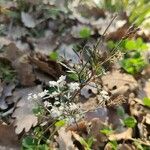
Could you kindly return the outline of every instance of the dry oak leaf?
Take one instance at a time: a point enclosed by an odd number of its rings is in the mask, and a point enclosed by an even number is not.
[[[129,128],[124,131],[120,133],[115,133],[117,134],[113,133],[115,134],[110,134],[108,138],[109,138],[110,141],[117,140],[117,141],[120,140],[125,139],[123,140],[131,139],[132,138],[132,134],[133,132],[132,128]]]
[[[63,74],[64,74],[62,68],[62,66],[55,61],[51,60],[45,55],[40,53],[36,53],[35,55],[29,57],[30,60],[32,64],[33,64],[38,67],[38,69],[49,75],[55,79],[56,79]]]
[[[8,125],[1,123],[0,124],[0,138],[1,136],[0,141],[0,150],[10,150],[10,149],[14,150],[18,150],[20,149],[20,145],[19,142],[18,137],[15,133],[15,131],[13,125]],[[3,149],[1,148],[2,146],[3,148]]]
[[[129,144],[120,144],[117,146],[117,150],[136,150],[136,149],[133,145]],[[110,143],[107,143],[104,149],[105,150],[112,150],[112,147]]]
[[[8,108],[8,106],[6,102],[6,98],[9,97],[13,96],[12,95],[12,91],[14,90],[15,86],[15,84],[11,83],[7,84],[9,85],[4,84],[6,85],[3,85],[3,89],[1,94],[0,95],[0,109],[2,109],[3,110]]]
[[[19,134],[25,129],[25,132],[28,132],[32,126],[34,127],[38,123],[38,119],[33,112],[33,110],[37,105],[38,102],[40,102],[40,98],[39,100],[28,100],[28,93],[29,95],[32,91],[32,93],[37,94],[41,92],[42,92],[42,88],[39,84],[39,86],[36,86],[31,88],[27,88],[23,90],[24,94],[20,100],[17,104],[17,107],[14,112],[12,116],[13,117],[15,118],[14,126],[16,127],[15,131],[18,135]]]
[[[33,70],[31,65],[29,63],[28,57],[26,53],[25,52],[18,49],[14,43],[12,43],[8,45],[3,53],[0,54],[0,58],[6,59],[7,60],[11,63],[12,67],[16,70],[20,83],[25,86],[33,86],[34,84],[35,79],[35,75],[33,74]]]
[[[114,88],[115,90],[118,89],[118,92],[122,91],[122,87],[125,87],[126,91],[123,91],[126,92],[128,90],[135,90],[138,86],[137,82],[133,77],[133,76],[128,74],[122,73],[121,73],[117,70],[118,71],[114,71],[110,72],[103,76],[102,77],[103,86],[106,86],[110,89],[108,90],[112,90],[112,93]],[[121,93],[122,95],[123,93],[123,92]],[[116,95],[116,90],[115,93]]]
[[[77,148],[75,148],[75,147],[72,140],[72,132],[71,131],[67,131],[66,132],[65,127],[63,127],[59,129],[58,132],[58,137],[56,137],[56,141],[58,142],[59,148],[61,150],[77,150]]]
[[[146,96],[150,98],[150,80],[145,83],[144,91],[146,94]]]

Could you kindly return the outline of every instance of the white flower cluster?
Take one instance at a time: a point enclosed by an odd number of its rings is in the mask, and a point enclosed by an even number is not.
[[[36,100],[40,98],[42,98],[48,94],[48,90],[44,90],[43,92],[37,94],[33,94],[33,93],[28,94],[28,98],[26,99],[31,100]]]
[[[32,93],[28,95],[28,100],[38,100],[39,98],[43,98],[44,102],[43,101],[43,106],[47,109],[48,109],[52,118],[66,119],[69,123],[73,122],[74,119],[73,116],[76,118],[77,118],[81,117],[79,109],[79,105],[76,104],[70,101],[72,95],[75,91],[80,89],[79,83],[75,82],[67,83],[66,80],[66,76],[62,76],[57,80],[59,81],[49,81],[49,87],[51,87],[55,90],[51,93],[47,90],[44,90],[43,92],[36,94],[32,94]],[[49,101],[50,98],[52,98],[54,99],[54,103],[51,102],[51,100]]]
[[[58,90],[66,85],[66,81],[64,80],[66,80],[66,76],[62,76],[57,80],[59,81],[49,81],[49,85],[50,87],[54,87],[58,88]],[[80,83],[74,82],[70,82],[72,83],[68,83],[67,86],[68,86],[70,91],[73,92],[76,90],[80,89],[79,84]]]
[[[65,79],[66,81],[66,76],[63,76],[59,77],[58,81],[49,81],[49,86],[51,87],[55,87],[59,88],[63,87],[66,83]]]
[[[51,106],[52,108],[50,109],[50,113],[52,118],[63,119],[64,119],[70,124],[74,122],[75,121],[75,117],[77,121],[78,120],[81,118],[80,105],[78,105],[74,103],[68,103],[70,104],[65,103],[61,103],[58,101],[57,101],[52,105],[50,102],[46,101],[44,102],[44,106],[48,108],[49,107]]]

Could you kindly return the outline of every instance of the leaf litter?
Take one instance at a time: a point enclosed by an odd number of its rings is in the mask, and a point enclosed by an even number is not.
[[[90,48],[94,46],[99,37],[105,38],[101,41],[104,43],[99,49],[103,47],[107,53],[100,51],[103,58],[108,57],[111,53],[106,45],[108,40],[122,40],[126,35],[131,25],[128,21],[129,16],[121,14],[113,21],[107,31],[107,35],[103,34],[114,16],[114,13],[108,11],[107,9],[98,7],[94,1],[90,2],[86,2],[77,0],[66,3],[65,1],[49,1],[47,0],[42,2],[29,0],[23,4],[14,1],[10,2],[3,2],[0,7],[2,14],[0,18],[0,22],[7,28],[0,33],[0,61],[8,63],[12,67],[15,72],[16,76],[13,81],[5,81],[2,77],[0,84],[0,109],[1,119],[3,123],[0,127],[0,137],[6,136],[0,140],[0,149],[18,148],[20,139],[16,139],[25,134],[30,134],[34,128],[39,127],[39,123],[44,120],[47,122],[45,126],[52,129],[46,130],[48,134],[53,135],[51,131],[54,128],[49,124],[51,117],[47,116],[42,120],[32,111],[37,105],[37,101],[30,101],[28,98],[31,93],[36,94],[41,93],[43,89],[48,88],[49,81],[58,79],[62,75],[66,75],[68,70],[72,73],[78,66],[81,75],[84,71],[79,67],[82,63],[87,68],[85,61],[91,61],[89,55],[93,56]],[[137,149],[137,144],[146,146],[150,146],[149,136],[150,112],[148,105],[150,104],[150,85],[148,73],[148,69],[144,68],[142,73],[135,76],[128,74],[123,70],[110,66],[101,77],[94,77],[85,85],[81,77],[81,85],[83,86],[75,98],[76,102],[81,105],[80,109],[84,111],[86,117],[72,123],[68,126],[62,126],[54,133],[54,137],[49,145],[53,147],[64,150],[77,149],[93,150],[104,149],[111,149],[118,146],[118,149]],[[139,27],[143,30],[134,34],[144,39],[149,40],[149,32],[145,29],[143,24]],[[129,121],[128,124],[133,123],[133,119],[128,120],[129,116],[134,116],[137,122],[133,128],[127,127],[124,123],[125,120]],[[49,55],[54,52],[58,53],[58,59],[52,60]],[[40,98],[38,103],[44,103],[47,99]],[[80,60],[82,55],[89,59]],[[88,52],[84,53],[84,48],[89,48]],[[130,38],[135,31],[128,33]],[[9,77],[8,70],[5,75]],[[52,103],[55,103],[53,96]],[[79,51],[74,51],[76,47]],[[5,121],[8,125],[3,125]],[[146,104],[144,99],[147,98]],[[88,77],[88,70],[86,73]],[[90,43],[89,41],[95,41]]]

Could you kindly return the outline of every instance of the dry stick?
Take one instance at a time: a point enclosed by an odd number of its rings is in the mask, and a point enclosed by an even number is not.
[[[129,36],[131,32],[130,33],[130,29],[132,29],[134,25],[133,25],[129,27],[126,33],[119,42],[116,46],[117,47],[113,48],[112,53],[116,51],[125,38],[127,38]],[[108,61],[116,55],[116,53],[115,53],[109,57],[104,61],[99,65],[102,65]],[[136,28],[136,30],[137,30],[137,29]]]
[[[92,69],[91,75],[87,80],[85,83],[81,84],[80,89],[72,96],[71,100],[73,100],[81,90],[86,84],[87,86],[87,83],[91,80],[94,75],[94,73]],[[117,15],[117,13],[112,19],[109,24],[106,28],[102,35],[102,37],[105,36],[106,33],[109,28],[114,20],[116,19]],[[100,38],[97,42],[95,46],[94,47],[95,51],[97,49],[98,45],[102,42],[102,38]],[[87,63],[86,65],[83,67],[86,67]],[[83,70],[83,69],[82,68],[82,70]]]
[[[115,48],[113,50],[114,52],[117,48],[118,49],[119,46],[126,37],[128,37],[129,34],[130,36],[130,31],[133,27],[135,25],[133,25],[129,27],[126,33],[122,38]],[[72,96],[71,100],[73,100],[85,85],[87,85],[87,84],[92,78],[94,74],[93,73],[92,71],[90,78],[89,76],[89,79],[85,82],[87,83],[81,84],[81,85],[80,89]],[[109,57],[104,61],[99,65],[101,65],[105,63],[110,60],[110,59],[116,55],[116,53],[114,54],[113,55]],[[116,17],[117,16],[115,16],[110,23],[103,34],[104,36],[105,34],[113,21]],[[99,45],[102,40],[99,40],[96,45],[95,48]]]
[[[97,42],[94,48],[96,50],[99,44],[101,44],[102,40],[103,42],[103,37],[104,37],[107,31],[113,22],[117,17],[117,13],[112,19],[106,28],[101,37]],[[99,53],[99,50],[98,51]]]

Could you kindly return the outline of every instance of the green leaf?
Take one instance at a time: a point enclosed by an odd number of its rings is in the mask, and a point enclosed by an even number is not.
[[[86,141],[80,136],[79,139],[80,144],[84,146],[83,147],[86,149],[84,150],[90,150],[90,148]]]
[[[118,145],[117,141],[111,141],[107,143],[111,146],[112,150],[117,150]]]
[[[59,120],[61,121],[57,121],[55,124],[56,127],[63,127],[66,123],[66,121],[64,120]]]
[[[56,61],[58,58],[58,54],[55,50],[55,52],[52,52],[49,56],[50,59],[54,61]]]
[[[93,141],[94,143],[94,139],[95,138],[91,137],[86,140],[89,148],[92,147]]]
[[[79,79],[77,73],[73,72],[69,72],[68,74],[67,72],[67,76],[70,80],[75,81],[79,81]]]
[[[126,58],[121,61],[121,65],[124,70],[131,74],[135,74],[140,72],[145,67],[146,63],[142,57],[141,56],[138,58]]]
[[[136,48],[136,44],[134,40],[127,40],[125,47],[127,50],[135,50]]]
[[[108,135],[112,134],[113,130],[111,128],[107,127],[108,128],[105,128],[99,131],[102,133],[106,135]]]
[[[29,136],[25,137],[22,141],[22,146],[25,148],[29,148],[30,149],[36,145],[37,145],[38,141],[37,140],[32,138],[31,136]]]
[[[144,150],[144,149],[141,144],[137,142],[133,142],[134,146],[135,145],[138,150]]]
[[[108,41],[107,43],[107,47],[110,49],[111,49],[115,48],[116,44],[115,45],[114,41],[110,40],[112,41]]]
[[[144,105],[150,107],[150,98],[145,97],[143,100]]]
[[[135,127],[136,123],[137,123],[136,119],[132,116],[129,117],[123,120],[123,124],[128,127],[131,128]]]
[[[36,115],[40,115],[44,113],[44,110],[42,106],[38,106],[34,108],[33,107],[32,112]]]
[[[81,38],[89,38],[91,35],[91,29],[89,27],[85,27],[81,29],[79,33]]]

